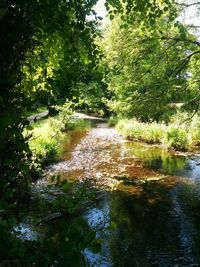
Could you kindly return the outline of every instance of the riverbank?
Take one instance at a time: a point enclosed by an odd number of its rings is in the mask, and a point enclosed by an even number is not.
[[[194,151],[199,144],[200,140],[200,126],[196,117],[194,119],[186,123],[180,124],[176,122],[168,124],[160,123],[144,123],[140,122],[135,119],[123,119],[118,121],[116,127],[119,133],[123,135],[126,139],[131,140],[140,141],[150,144],[159,144],[164,146],[170,149],[173,149],[179,151]]]
[[[198,204],[199,170],[200,166],[196,164],[196,159],[192,159],[179,155],[174,155],[160,146],[148,145],[126,140],[117,133],[116,129],[107,127],[105,123],[97,123],[96,127],[84,132],[76,130],[70,132],[71,138],[63,143],[63,152],[62,161],[48,166],[46,170],[46,182],[51,181],[51,177],[59,176],[60,182],[73,181],[91,185],[89,190],[98,189],[95,193],[95,201],[84,207],[83,215],[91,229],[94,229],[99,240],[101,250],[97,253],[88,248],[82,252],[86,257],[87,266],[129,266],[130,261],[133,266],[167,266],[171,267],[177,264],[181,266],[189,266],[199,261],[199,254],[194,251],[198,244],[199,239],[193,233],[199,233],[199,212],[197,208],[193,210]]]
[[[11,222],[12,232],[7,240],[3,255],[12,266],[49,266],[54,264],[60,266],[129,266],[130,261],[133,266],[175,266],[193,266],[199,262],[200,256],[196,251],[199,246],[199,181],[200,166],[196,163],[199,159],[198,157],[194,159],[180,155],[175,155],[160,146],[143,144],[127,140],[117,133],[116,129],[110,127],[102,120],[94,118],[91,123],[91,129],[85,128],[86,120],[80,121],[81,127],[62,132],[65,137],[61,142],[61,161],[47,165],[40,180],[32,185],[32,192],[31,201],[24,207],[17,221]],[[35,126],[42,127],[48,120],[36,122]],[[172,242],[177,246],[171,246]]]
[[[63,119],[63,114],[59,112],[59,115],[55,117],[43,118],[31,125],[24,133],[25,136],[30,137],[28,142],[32,155],[33,165],[35,170],[40,173],[41,169],[46,165],[58,161],[60,158],[60,152],[62,140],[67,137],[67,132],[72,130],[76,128],[77,129],[83,129],[81,128],[87,129],[91,128],[89,120],[88,121],[89,116],[80,113],[68,114]],[[94,119],[101,121],[103,119],[97,118]]]

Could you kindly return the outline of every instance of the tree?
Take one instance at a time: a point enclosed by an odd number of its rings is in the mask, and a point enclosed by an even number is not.
[[[176,111],[176,103],[185,103],[185,109],[196,93],[189,87],[191,71],[188,62],[198,54],[198,50],[193,52],[197,43],[195,36],[189,33],[186,27],[180,23],[171,21],[168,11],[159,18],[157,17],[157,27],[138,22],[137,18],[128,23],[120,18],[113,20],[112,24],[103,42],[104,52],[106,56],[105,64],[107,64],[109,69],[106,79],[108,84],[109,89],[115,93],[115,97],[110,104],[112,110],[123,116],[135,116],[140,119],[146,121],[157,120],[168,120],[170,116]]]
[[[34,82],[34,77],[29,79],[31,75],[39,74],[38,85],[42,90],[44,85],[46,90],[51,93],[51,81],[55,77],[50,71],[59,74],[58,67],[60,61],[68,56],[68,62],[73,63],[75,53],[80,55],[80,42],[88,41],[89,32],[87,23],[86,16],[90,14],[92,6],[96,3],[96,0],[86,1],[66,1],[42,0],[43,1],[30,0],[26,1],[16,0],[3,1],[1,1],[0,26],[0,34],[1,38],[0,51],[1,60],[0,73],[0,85],[1,89],[0,94],[0,167],[1,179],[0,190],[2,201],[9,199],[13,199],[13,204],[16,205],[23,199],[23,193],[28,189],[29,179],[29,175],[31,168],[31,155],[27,143],[22,134],[23,128],[23,112],[31,102],[26,99],[33,87],[29,84]],[[61,55],[60,59],[55,58],[51,49],[55,51],[57,43],[55,38],[64,43],[65,50]],[[53,70],[49,70],[50,63],[54,63]],[[43,56],[47,56],[49,61],[47,62]],[[38,62],[40,66],[36,66]],[[29,92],[26,91],[29,87]]]

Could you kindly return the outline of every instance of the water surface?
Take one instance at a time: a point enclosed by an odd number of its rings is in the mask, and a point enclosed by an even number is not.
[[[191,157],[171,153],[162,147],[143,144],[124,140],[113,128],[109,128],[105,123],[97,123],[95,127],[90,130],[79,130],[69,132],[62,146],[62,162],[50,165],[47,170],[46,175],[49,182],[52,175],[60,175],[61,180],[90,181],[91,188],[97,188],[96,201],[86,208],[83,217],[87,220],[90,227],[96,231],[96,235],[101,242],[101,252],[95,253],[88,248],[83,251],[88,266],[137,266],[141,267],[156,266],[164,267],[179,266],[200,266],[200,168],[198,164],[199,156]]]
[[[89,131],[82,132],[76,131],[70,133],[72,145],[67,142],[63,149],[62,162],[49,167],[49,175],[57,173],[64,179],[90,180],[94,186],[100,189],[98,200],[84,214],[91,228],[96,229],[97,235],[101,239],[102,249],[100,253],[94,253],[87,248],[84,252],[88,266],[158,266],[166,267],[175,266],[200,266],[200,193],[199,189],[200,167],[198,163],[198,158],[190,158],[184,155],[177,155],[168,152],[164,147],[152,146],[124,140],[114,129],[108,128],[106,124],[101,123]]]

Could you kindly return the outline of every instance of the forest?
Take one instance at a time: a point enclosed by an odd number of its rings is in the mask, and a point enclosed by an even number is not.
[[[72,267],[97,266],[200,266],[200,219],[199,168],[200,126],[200,26],[199,22],[200,2],[191,0],[56,0],[0,0],[0,266],[67,266]],[[100,1],[106,14],[101,17],[96,8]],[[159,235],[149,229],[147,225],[153,225],[156,221]],[[105,206],[100,207],[103,202],[109,203],[109,216]],[[92,224],[87,218],[93,216]],[[103,215],[98,213],[92,214],[99,209]],[[95,227],[90,226],[97,220]]]

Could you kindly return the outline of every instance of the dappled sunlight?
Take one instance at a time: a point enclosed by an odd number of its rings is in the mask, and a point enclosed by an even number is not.
[[[152,262],[160,266],[175,266],[177,261],[182,264],[177,266],[188,266],[193,263],[199,262],[200,254],[195,248],[199,242],[194,233],[199,233],[199,210],[200,192],[197,186],[199,182],[199,172],[198,157],[187,157],[183,155],[176,155],[163,147],[154,145],[153,146],[124,140],[113,128],[109,128],[105,123],[97,123],[94,128],[69,131],[63,139],[61,149],[61,157],[62,161],[49,165],[44,173],[45,177],[38,182],[35,190],[40,193],[43,198],[50,200],[64,196],[63,192],[56,189],[56,185],[68,183],[76,184],[78,192],[80,187],[94,194],[94,199],[87,200],[87,207],[79,207],[82,211],[82,216],[87,222],[91,230],[95,232],[101,249],[94,253],[88,245],[82,252],[90,266],[112,266],[129,266],[129,262],[133,262],[133,266],[139,263],[139,266],[151,266]],[[43,190],[43,184],[57,184],[51,189]],[[49,229],[53,231],[51,224]]]
[[[200,101],[200,52],[199,27],[194,20],[188,20],[188,15],[200,17],[200,2],[194,0],[178,1],[164,0],[66,0],[50,0],[10,1],[2,0],[0,10],[0,34],[1,38],[0,51],[1,60],[0,73],[0,177],[0,266],[83,267],[189,267],[200,266]]]
[[[96,127],[88,131],[81,131],[76,130],[69,132],[62,146],[62,161],[49,166],[46,171],[46,176],[50,182],[52,176],[58,176],[57,182],[69,181],[81,183],[88,183],[89,190],[95,190],[95,200],[89,204],[83,216],[87,221],[91,229],[95,229],[97,238],[99,235],[101,242],[101,251],[95,254],[87,247],[83,253],[89,263],[97,262],[100,264],[120,266],[124,263],[127,267],[130,260],[134,259],[134,264],[139,263],[143,267],[154,262],[159,266],[172,266],[179,262],[188,267],[191,262],[197,264],[200,254],[194,250],[199,238],[195,239],[194,232],[198,232],[199,212],[195,207],[199,203],[200,193],[197,187],[199,180],[197,174],[200,167],[195,163],[198,159],[189,158],[184,155],[176,155],[172,152],[167,151],[164,147],[154,145],[154,146],[124,140],[113,128],[109,128],[103,123],[97,123]]]
[[[182,169],[185,163],[185,157],[171,155],[166,149],[159,146],[151,146],[135,142],[125,141],[122,136],[118,135],[115,129],[106,127],[108,126],[103,123],[99,123],[97,126],[89,131],[80,130],[69,131],[62,145],[62,153],[61,157],[63,161],[50,165],[47,170],[47,175],[60,175],[61,180],[69,179],[78,180],[89,180],[96,185],[108,186],[108,188],[116,189],[118,184],[124,180],[123,177],[130,181],[134,180],[155,181],[159,181],[167,186],[171,184],[174,185],[178,178],[170,176],[174,169]]]

